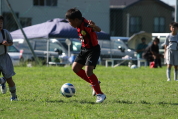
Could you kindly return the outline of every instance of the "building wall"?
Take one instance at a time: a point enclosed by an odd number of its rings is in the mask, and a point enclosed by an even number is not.
[[[109,9],[110,4],[110,0],[58,0],[58,5],[53,7],[47,6],[34,6],[33,4],[33,0],[9,0],[10,3],[14,11],[14,12],[19,13],[19,17],[28,17],[32,18],[32,25],[44,22],[50,19],[57,18],[64,18],[65,16],[65,14],[68,9],[76,7],[82,12],[83,16],[84,17],[89,20],[93,20],[102,30],[108,33],[109,33],[109,25],[110,18],[109,20],[109,15],[110,7]],[[2,1],[2,12],[10,12],[10,11],[5,2],[6,1]]]
[[[123,34],[122,29],[124,24],[123,23],[123,10],[121,9],[112,9],[111,7],[110,12],[110,35],[113,36],[122,36]]]
[[[169,23],[172,22],[172,11],[166,7],[160,4],[154,0],[143,0],[132,6],[131,6],[124,10],[123,15],[123,24],[126,24],[122,27],[123,31],[123,35],[127,36],[126,35],[126,28],[128,27],[125,27],[127,23],[127,18],[126,14],[129,13],[131,18],[132,15],[133,16],[141,16],[142,18],[142,30],[148,32],[152,33],[153,31],[154,33],[154,17],[165,17],[166,27],[166,32],[170,32],[169,29]],[[133,35],[130,32],[129,36]]]

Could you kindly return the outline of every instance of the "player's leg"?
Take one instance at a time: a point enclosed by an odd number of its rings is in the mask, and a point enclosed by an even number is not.
[[[171,51],[169,50],[167,50],[165,55],[165,59],[166,61],[167,67],[166,71],[167,81],[171,81],[171,69],[173,62],[173,56]]]
[[[11,101],[17,100],[16,89],[16,87],[14,81],[13,82],[12,77],[8,78],[6,78],[9,88],[9,90],[11,94],[12,98],[11,96]]]
[[[85,68],[86,74],[88,77],[92,86],[92,87],[96,93],[97,94],[97,98],[96,102],[99,103],[103,102],[104,101],[106,97],[105,94],[104,95],[100,88],[99,82],[97,77],[93,72],[93,68],[94,70],[96,66],[100,55],[100,46],[98,45],[96,46],[91,50],[88,51],[88,53],[86,63],[85,65],[87,66]]]
[[[1,93],[5,94],[7,90],[6,85],[6,81],[4,77],[1,77],[0,80],[0,85]],[[4,71],[3,72],[4,68],[4,61],[5,63],[4,55],[0,55],[0,77]]]
[[[85,66],[79,63],[75,62],[72,64],[72,69],[76,74],[87,82],[90,83],[90,82],[87,76],[86,75],[85,71],[83,69],[81,69]]]
[[[0,78],[0,83],[1,93],[4,94],[7,92],[6,83],[6,79],[3,77]]]
[[[177,81],[178,81],[177,77],[178,73],[178,66],[176,66],[178,65],[174,66],[174,80]]]
[[[97,95],[98,94],[103,94],[103,93],[100,88],[99,82],[97,77],[93,72],[94,66],[86,66],[85,69],[87,75],[89,80],[90,80],[91,85],[95,91]]]
[[[171,81],[171,69],[172,65],[168,64],[167,65],[166,73],[167,79],[167,81]]]
[[[4,54],[3,57],[2,61],[3,63],[2,68],[3,66],[2,73],[7,82],[9,86],[9,90],[11,94],[12,98],[11,96],[11,101],[16,100],[17,100],[16,91],[16,87],[14,81],[12,80],[12,76],[16,75],[15,74],[14,69],[10,56],[8,54]]]
[[[173,51],[174,55],[173,53],[174,57],[174,80],[177,81],[178,81],[177,74],[178,76],[178,59],[177,61],[178,57],[178,51]]]
[[[91,85],[97,96],[97,98],[96,102],[99,103],[103,102],[106,98],[106,97],[105,93],[104,95],[100,88],[99,82],[97,77],[93,72],[94,66],[86,66],[85,71],[86,69],[86,73],[90,81]]]

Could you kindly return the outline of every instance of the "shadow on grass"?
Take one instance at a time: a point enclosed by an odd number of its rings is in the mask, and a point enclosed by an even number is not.
[[[62,100],[48,100],[45,102],[50,103],[64,103],[64,101]]]
[[[169,102],[168,104],[168,102],[164,102],[163,100],[163,102],[153,103],[148,102],[144,100],[141,100],[140,103],[143,104],[147,104],[151,105],[152,104],[165,105],[178,105],[178,103],[173,103]],[[115,103],[128,104],[135,104],[139,102],[137,102],[126,100],[119,100],[114,102],[117,102]]]
[[[159,105],[178,105],[178,103],[164,102],[164,101],[156,103],[153,103],[145,101],[146,100],[142,100],[139,102],[132,101],[126,100],[116,100],[113,102],[123,104],[139,104],[137,103],[152,105],[158,104]],[[97,103],[85,100],[72,100],[68,101],[60,100],[52,100],[46,99],[48,100],[44,100],[41,102],[54,103],[73,103],[88,104],[93,104],[91,105],[96,104],[97,104]],[[25,99],[21,100],[18,101],[21,101],[35,102],[38,100],[34,99]]]
[[[58,100],[48,100],[45,102],[50,103],[75,103],[88,104],[97,104],[94,102],[89,102],[85,100],[79,100],[81,101],[77,100],[72,100],[68,101]]]
[[[171,103],[164,102],[160,102],[157,104],[162,105],[178,105],[178,103],[173,103],[169,102]]]
[[[118,101],[114,101],[117,103],[130,104],[134,104],[136,102],[125,100],[120,100]]]
[[[38,102],[38,101],[42,102],[55,103],[63,103],[65,101],[61,100],[43,100],[29,99],[22,99],[17,101],[28,102]]]

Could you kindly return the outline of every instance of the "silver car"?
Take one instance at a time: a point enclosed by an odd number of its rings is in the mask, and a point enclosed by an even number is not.
[[[100,40],[100,39],[98,40],[101,48],[101,54],[100,56],[101,64],[103,64],[104,66],[105,60],[102,59],[109,58],[121,58],[127,56],[134,58],[135,56],[135,51],[131,49],[129,49],[125,43],[121,40],[120,39],[116,40],[115,39],[107,40]]]
[[[8,46],[8,54],[10,55],[13,65],[19,65],[21,60],[23,60],[22,53],[22,51],[18,50],[13,44],[12,46]]]

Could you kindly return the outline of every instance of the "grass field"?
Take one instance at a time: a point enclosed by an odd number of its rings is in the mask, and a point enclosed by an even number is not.
[[[178,118],[178,82],[174,81],[168,82],[166,80],[166,67],[155,69],[151,69],[148,67],[143,67],[135,69],[131,69],[126,66],[121,66],[114,68],[108,67],[107,69],[103,66],[98,66],[94,72],[102,83],[101,84],[102,91],[106,94],[107,98],[103,103],[99,104],[95,104],[96,97],[91,96],[91,92],[92,90],[88,83],[85,82],[78,77],[72,72],[71,67],[47,67],[34,67],[30,68],[24,67],[15,67],[16,74],[13,78],[16,83],[18,97],[19,101],[14,102],[10,102],[10,93],[4,94],[0,94],[1,101],[0,104],[0,118],[7,119],[173,119]],[[63,97],[60,93],[60,88],[63,84],[68,82],[73,84],[76,88],[76,95],[71,98],[67,98]],[[172,71],[172,78],[173,76],[173,69]]]

